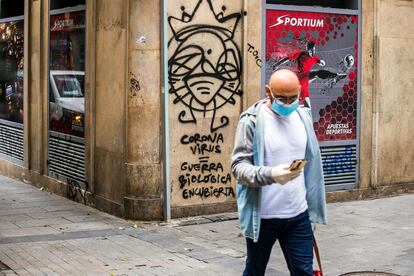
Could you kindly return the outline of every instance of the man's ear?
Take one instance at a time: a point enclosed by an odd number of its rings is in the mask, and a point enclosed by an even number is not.
[[[298,94],[298,98],[301,94],[301,88],[302,90],[301,85],[299,85]]]
[[[265,95],[267,98],[270,97],[270,89],[269,85],[266,85],[265,88]]]

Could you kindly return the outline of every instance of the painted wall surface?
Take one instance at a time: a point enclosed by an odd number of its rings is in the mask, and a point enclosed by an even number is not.
[[[168,63],[169,85],[170,163],[172,207],[227,202],[235,200],[235,178],[231,175],[230,160],[234,139],[234,134],[241,109],[243,62],[241,49],[242,41],[242,1],[220,1],[202,0],[184,1],[169,1],[168,9],[169,37],[168,50],[169,58]]]
[[[378,164],[375,172],[377,185],[387,185],[397,183],[414,183],[414,149],[412,119],[414,115],[414,98],[412,94],[414,87],[414,73],[413,69],[414,59],[414,15],[414,1],[396,1],[384,0],[377,2],[377,11],[376,30],[377,36],[376,77],[375,122],[376,136],[374,152]]]

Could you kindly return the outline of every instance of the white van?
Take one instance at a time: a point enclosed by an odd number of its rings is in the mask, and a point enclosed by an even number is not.
[[[51,125],[51,130],[72,134],[79,135],[72,132],[84,132],[84,124],[83,120],[84,116],[84,77],[84,71],[50,70],[49,108]]]

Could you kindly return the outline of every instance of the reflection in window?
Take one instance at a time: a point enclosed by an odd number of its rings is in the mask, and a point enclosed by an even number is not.
[[[50,18],[50,65],[49,88],[49,112],[50,130],[69,135],[84,137],[84,81],[85,55],[85,10],[79,10],[79,7],[72,8],[57,6],[56,3],[64,4],[63,1],[52,1],[51,4],[58,8],[64,8],[65,12],[61,13],[59,9],[56,13],[52,11]]]
[[[49,126],[48,171],[50,176],[65,182],[69,185],[88,190],[85,178],[85,106],[85,92],[84,87],[85,71],[85,0],[50,0],[50,18],[49,71]]]
[[[56,87],[56,93],[61,97],[84,97],[82,89],[81,82],[83,79],[83,73],[80,72],[79,75],[72,75],[75,72],[73,71],[71,75],[66,74],[59,75],[55,75],[54,76],[55,72],[52,73],[53,77],[53,82],[55,83]]]
[[[2,119],[18,123],[23,123],[23,63],[24,47],[23,43],[24,27],[23,19],[19,21],[13,21],[4,23],[0,23],[0,119]]]

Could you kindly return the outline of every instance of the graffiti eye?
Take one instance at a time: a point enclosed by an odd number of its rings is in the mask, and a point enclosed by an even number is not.
[[[217,64],[217,72],[221,75],[223,79],[228,80],[235,80],[239,78],[241,73],[240,66],[239,64],[240,58],[234,51],[230,49],[223,52],[223,54],[221,55]]]
[[[192,45],[193,46],[188,46],[181,49],[178,49],[170,59],[169,62],[169,71],[170,75],[175,76],[184,76],[188,74],[196,68],[202,62],[203,54],[203,49],[200,47]]]

